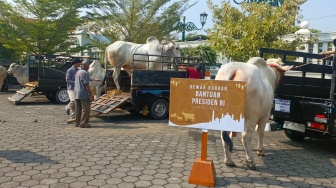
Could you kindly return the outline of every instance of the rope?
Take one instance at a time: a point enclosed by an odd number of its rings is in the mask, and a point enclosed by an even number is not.
[[[289,70],[292,70],[303,67],[307,65],[312,64],[312,62],[308,62],[308,63],[298,66],[296,66]]]
[[[330,59],[328,58],[333,57],[333,54],[329,55],[321,59],[323,60]]]

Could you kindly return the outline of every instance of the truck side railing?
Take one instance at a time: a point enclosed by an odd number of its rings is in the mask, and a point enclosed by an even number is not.
[[[278,86],[276,91],[276,95],[311,98],[330,100],[332,95],[328,94],[332,91],[331,76],[333,72],[330,59],[326,59],[324,55],[301,52],[296,52],[283,50],[264,48],[260,48],[260,57],[274,57],[279,55],[283,62],[287,65],[293,65],[294,67],[291,71],[287,71],[285,75]]]
[[[150,63],[158,63],[162,64],[161,69],[162,70],[178,70],[180,65],[181,66],[195,66],[199,64],[203,64],[205,63],[203,58],[199,57],[173,57],[164,55],[144,54],[134,53],[131,65],[131,69],[133,70],[134,64],[137,63],[144,63],[147,70],[149,67]]]

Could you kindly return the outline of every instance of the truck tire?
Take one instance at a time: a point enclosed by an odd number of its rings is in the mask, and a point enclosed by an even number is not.
[[[292,130],[286,129],[284,129],[285,135],[290,139],[297,142],[301,141],[306,137],[305,134],[305,133],[300,132]]]
[[[152,118],[157,120],[164,119],[168,117],[169,107],[168,101],[164,99],[161,98],[154,101],[152,105],[150,105],[149,110],[149,114]]]
[[[60,88],[55,94],[55,101],[58,103],[62,104],[69,103],[70,100],[66,89],[64,88]]]

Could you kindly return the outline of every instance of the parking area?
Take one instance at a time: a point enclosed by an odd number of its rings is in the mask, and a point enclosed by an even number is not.
[[[187,183],[191,168],[196,157],[200,157],[201,147],[201,130],[168,126],[168,120],[153,120],[141,115],[133,115],[121,110],[116,110],[107,115],[103,115],[89,120],[93,128],[83,129],[75,127],[71,124],[66,124],[65,105],[51,103],[43,96],[28,97],[15,106],[6,99],[15,92],[0,92],[0,188],[13,187],[54,187],[64,188],[71,187],[118,187],[122,188],[135,187],[177,187],[202,187]],[[240,140],[240,134],[234,140],[234,150],[232,156],[237,168],[226,167],[223,162],[223,150],[219,131],[208,131],[208,158],[214,161],[217,176],[215,187],[336,187],[336,140],[316,140],[306,139],[302,142],[297,143],[289,140],[282,131],[269,132],[265,133],[264,145],[266,156],[258,157],[254,152],[257,168],[256,172],[245,168],[245,153]],[[251,145],[256,149],[257,139],[255,133]]]

